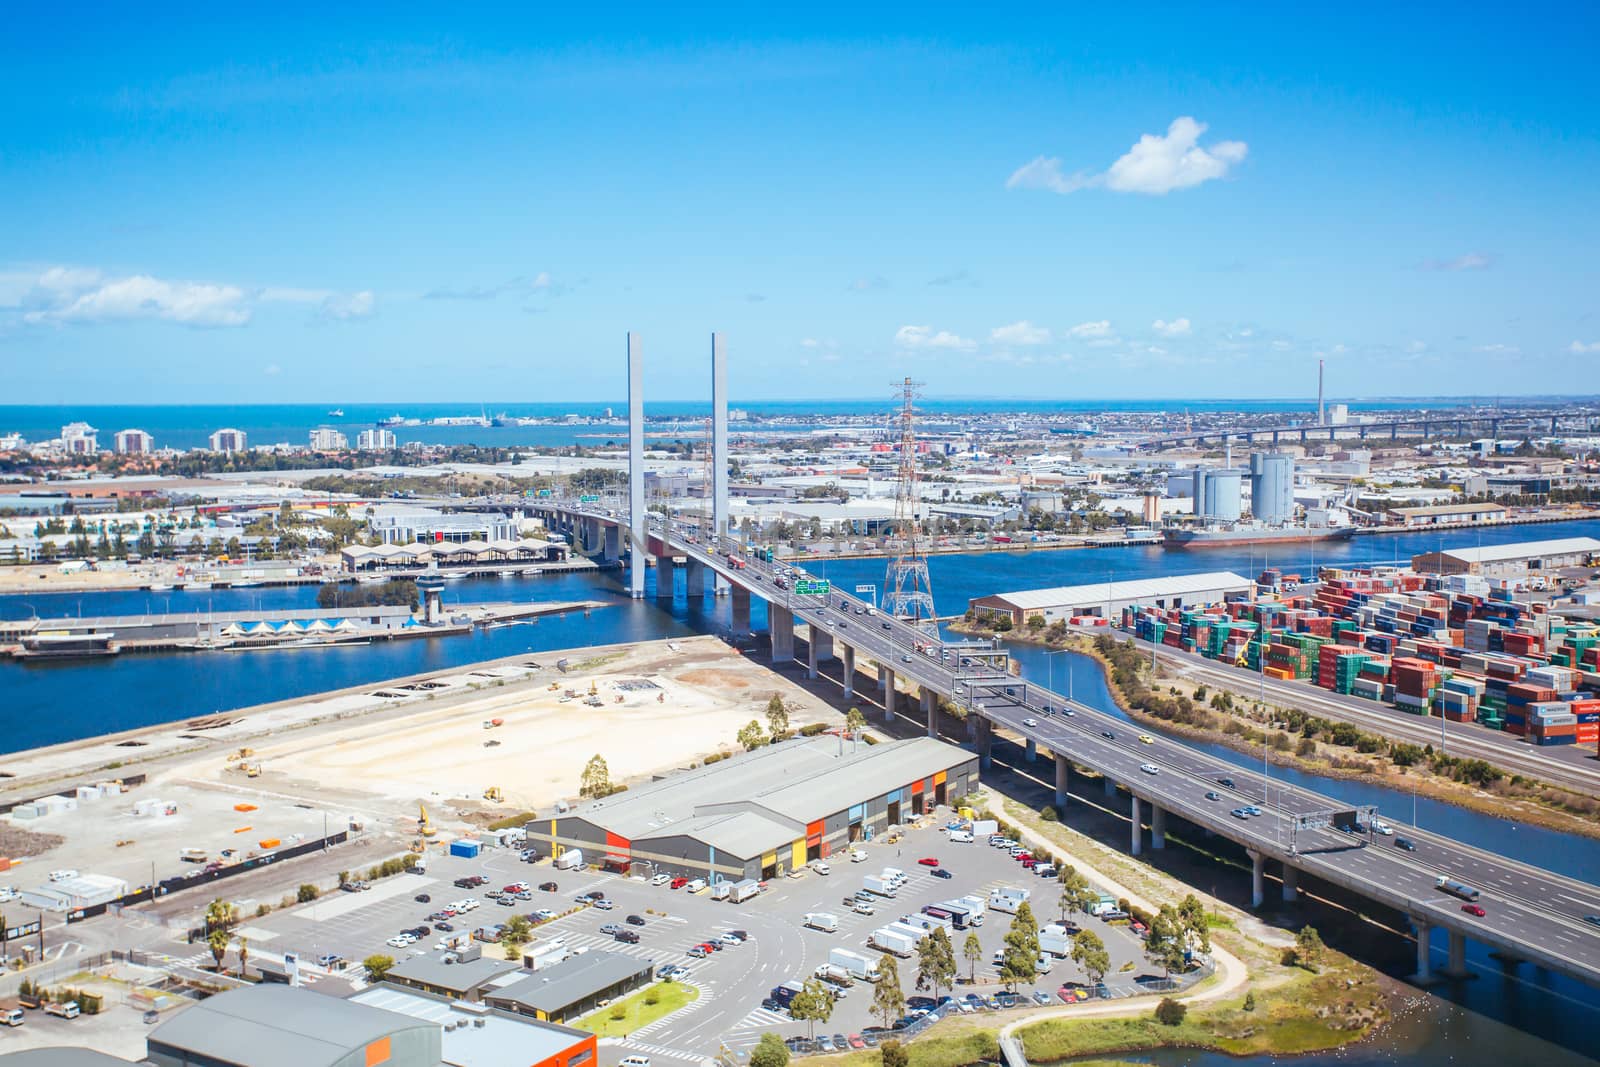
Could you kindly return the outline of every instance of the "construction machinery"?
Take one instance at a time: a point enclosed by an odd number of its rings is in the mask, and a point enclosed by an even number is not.
[[[260,762],[252,762],[241,765],[248,778],[255,778],[260,776],[262,772],[262,767]]]
[[[483,798],[490,801],[499,802],[503,800],[503,793],[500,787],[496,786],[492,786],[484,791]]]
[[[419,804],[418,832],[423,838],[433,837],[437,832],[431,823],[428,814],[424,805]]]

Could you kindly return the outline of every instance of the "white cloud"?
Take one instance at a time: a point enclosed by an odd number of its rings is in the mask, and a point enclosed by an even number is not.
[[[1477,346],[1475,350],[1479,352],[1491,354],[1516,354],[1521,350],[1516,346],[1500,343],[1493,343],[1484,345]]]
[[[324,317],[341,321],[347,321],[369,317],[375,311],[375,296],[370,290],[348,294],[331,294],[321,303],[320,314]]]
[[[991,330],[990,339],[994,343],[1006,345],[1022,345],[1029,346],[1047,343],[1052,335],[1048,328],[1035,326],[1026,319],[1017,322]]]
[[[1166,337],[1178,337],[1188,335],[1191,331],[1191,322],[1186,318],[1179,318],[1169,322],[1161,319],[1155,320],[1152,324],[1152,329]]]
[[[1242,141],[1221,141],[1207,148],[1197,144],[1207,125],[1185,115],[1172,121],[1165,135],[1146,134],[1103,173],[1077,172],[1069,175],[1063,172],[1061,158],[1040,156],[1019,168],[1007,179],[1006,188],[1043,189],[1065,195],[1084,188],[1101,187],[1120,192],[1160,195],[1224,177],[1232,167],[1245,160],[1249,147]]]
[[[1098,321],[1084,322],[1070,328],[1069,332],[1072,336],[1080,338],[1100,338],[1109,337],[1112,332],[1111,323],[1107,319]]]
[[[1568,346],[1568,351],[1577,354],[1581,354],[1600,353],[1600,340],[1590,342],[1586,343],[1575,340]]]
[[[904,347],[911,348],[967,349],[974,347],[974,342],[944,330],[935,331],[929,326],[906,325],[901,327],[895,335],[895,343]]]
[[[156,319],[198,327],[242,326],[250,320],[245,291],[236,286],[215,283],[165,280],[142,274],[107,280],[97,271],[68,268],[52,268],[41,275],[23,320],[32,323],[104,322]]]
[[[1492,265],[1495,257],[1491,254],[1480,252],[1469,252],[1449,260],[1428,260],[1421,265],[1424,270],[1454,272],[1486,269]]]
[[[1419,354],[1426,351],[1429,347],[1427,343],[1420,340],[1413,340],[1407,344],[1405,349],[1408,353]]]

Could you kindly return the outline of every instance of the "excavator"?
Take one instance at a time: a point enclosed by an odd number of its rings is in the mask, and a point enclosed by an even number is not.
[[[500,787],[496,786],[491,786],[484,791],[483,798],[488,801],[499,802],[503,800],[503,793]]]
[[[421,836],[425,838],[433,837],[436,833],[435,829],[432,825],[425,807],[419,803],[419,810],[418,831]]]

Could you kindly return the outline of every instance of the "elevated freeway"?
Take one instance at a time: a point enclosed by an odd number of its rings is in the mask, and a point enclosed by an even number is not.
[[[1230,441],[1252,443],[1269,440],[1274,446],[1286,440],[1300,442],[1345,439],[1364,440],[1373,438],[1397,441],[1405,430],[1406,435],[1426,439],[1443,434],[1459,438],[1475,432],[1494,439],[1505,433],[1516,435],[1558,435],[1564,425],[1574,433],[1591,434],[1600,420],[1600,412],[1584,409],[1564,409],[1558,410],[1448,411],[1373,422],[1351,422],[1323,425],[1288,424],[1279,426],[1212,429],[1153,437],[1137,442],[1138,448],[1156,450],[1185,445],[1223,444]]]
[[[1102,777],[1108,795],[1127,796],[1131,817],[1130,851],[1164,848],[1167,819],[1172,815],[1244,847],[1253,865],[1253,901],[1264,903],[1269,864],[1281,872],[1281,893],[1293,900],[1302,872],[1407,914],[1417,933],[1417,975],[1425,981],[1433,976],[1428,937],[1436,926],[1449,932],[1448,974],[1463,971],[1468,937],[1505,954],[1600,987],[1600,887],[1480,850],[1469,844],[1383,817],[1395,836],[1378,836],[1369,812],[1364,834],[1335,829],[1331,817],[1350,806],[1313,791],[1282,783],[1160,735],[1144,738],[1128,723],[1002,672],[968,649],[947,645],[844,591],[797,593],[796,582],[811,577],[790,561],[763,562],[731,538],[703,540],[693,528],[652,515],[644,525],[643,548],[657,559],[659,591],[671,595],[674,560],[685,561],[691,593],[714,574],[731,584],[736,621],[753,596],[766,601],[774,664],[794,660],[796,624],[807,627],[807,669],[814,675],[823,659],[842,659],[846,696],[854,695],[860,659],[875,662],[886,715],[895,715],[899,680],[916,687],[931,736],[937,730],[939,697],[967,708],[971,740],[986,768],[994,731],[1001,728],[1020,738],[1030,759],[1054,760],[1056,801],[1065,805],[1074,767]],[[564,501],[531,502],[560,528],[582,529],[587,543],[614,549],[630,536],[627,513]],[[1463,910],[1464,901],[1436,885],[1441,876],[1472,888],[1483,916]],[[1240,817],[1232,812],[1252,805],[1261,814]],[[1410,852],[1394,844],[1403,837],[1415,847]]]

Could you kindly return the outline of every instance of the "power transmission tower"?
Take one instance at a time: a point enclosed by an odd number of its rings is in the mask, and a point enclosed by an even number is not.
[[[899,422],[899,463],[894,525],[901,552],[888,563],[882,607],[885,612],[932,636],[938,633],[927,560],[920,550],[920,536],[917,445],[915,427],[915,403],[918,385],[908,377],[902,383]]]

